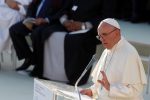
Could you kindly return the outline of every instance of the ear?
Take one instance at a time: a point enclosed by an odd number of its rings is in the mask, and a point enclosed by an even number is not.
[[[120,37],[121,33],[120,35],[120,30],[118,28],[116,31],[116,36],[119,37]]]

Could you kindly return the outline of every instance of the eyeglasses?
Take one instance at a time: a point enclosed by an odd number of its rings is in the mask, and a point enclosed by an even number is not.
[[[99,41],[101,37],[102,38],[103,38],[109,35],[118,29],[116,28],[108,33],[102,33],[103,36],[101,36],[97,35],[96,37]]]

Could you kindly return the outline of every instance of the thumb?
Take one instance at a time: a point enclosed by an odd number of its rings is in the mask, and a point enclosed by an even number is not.
[[[100,80],[96,80],[102,85],[104,85],[104,82]]]

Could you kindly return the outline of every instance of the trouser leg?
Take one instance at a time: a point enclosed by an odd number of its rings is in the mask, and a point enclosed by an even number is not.
[[[29,34],[31,31],[27,28],[26,27],[23,23],[22,25],[22,22],[20,22],[16,24],[11,27],[10,28],[9,30],[11,39],[12,39],[13,44],[16,51],[16,53],[19,59],[20,60],[24,58],[27,58],[31,56],[32,54],[32,53],[27,42],[25,38],[25,36],[29,35]]]

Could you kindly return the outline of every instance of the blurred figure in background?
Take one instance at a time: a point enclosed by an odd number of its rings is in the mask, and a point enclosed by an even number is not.
[[[36,39],[36,40],[41,42],[41,44],[37,44],[36,48],[40,51],[36,53],[35,57],[37,64],[35,65],[35,69],[32,71],[33,75],[46,78],[52,80],[60,81],[74,85],[77,80],[87,65],[93,55],[96,51],[96,45],[98,42],[96,39],[96,30],[99,23],[97,23],[103,19],[102,14],[102,1],[100,0],[89,0],[87,4],[87,0],[68,0],[67,4],[68,4],[65,10],[64,9],[64,13],[60,18],[60,22],[59,24],[51,25],[46,28],[43,30],[41,35],[41,39]],[[90,71],[90,69],[82,79],[79,84],[84,84],[87,82],[89,75]]]
[[[26,35],[27,36],[31,35],[31,40],[32,38],[33,33],[35,37],[40,37],[38,33],[41,33],[45,27],[46,26],[48,25],[56,22],[57,24],[58,20],[57,17],[60,15],[57,13],[63,5],[63,0],[33,0],[33,1],[29,7],[27,11],[27,15],[25,19],[18,23],[17,23],[10,28],[10,35],[13,42],[14,47],[16,51],[17,57],[18,55],[19,60],[25,59],[24,63],[19,67],[15,70],[18,71],[26,70],[30,65],[34,64],[34,59],[31,58],[33,58],[34,46],[34,40],[33,43],[33,52],[31,49],[29,44],[28,46],[28,43],[26,39]]]
[[[23,19],[25,17],[27,8],[31,1],[32,0],[0,0],[0,54],[3,51],[7,50],[10,51],[10,49],[12,45],[12,44],[9,34],[9,30],[10,26],[11,26],[16,23]]]
[[[149,25],[150,23],[150,0],[148,0],[147,7],[148,20]]]
[[[132,20],[130,21],[134,23],[145,22],[147,20],[146,9],[147,1],[149,0],[132,0],[132,15],[130,20]]]

